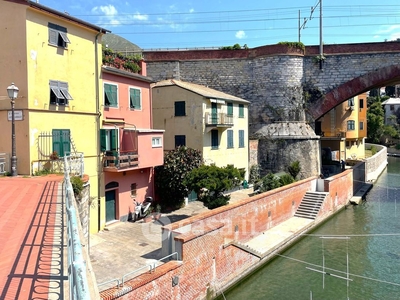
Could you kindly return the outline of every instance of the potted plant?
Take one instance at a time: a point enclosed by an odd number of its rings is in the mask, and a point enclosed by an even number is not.
[[[155,221],[156,220],[160,219],[161,215],[161,205],[159,204],[157,204],[155,208],[154,217]]]

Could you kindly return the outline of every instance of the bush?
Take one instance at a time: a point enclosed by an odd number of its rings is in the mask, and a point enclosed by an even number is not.
[[[259,166],[257,165],[253,165],[250,167],[249,178],[249,183],[251,183],[253,184],[260,180],[259,170]]]
[[[295,180],[292,176],[288,174],[283,174],[285,175],[280,176],[279,181],[280,179],[281,186],[284,186],[292,183],[296,181]]]
[[[81,178],[76,176],[72,177],[70,179],[74,194],[75,197],[80,197],[81,193],[83,189],[83,182]]]
[[[257,186],[259,191],[260,192],[265,192],[282,186],[280,179],[272,173],[269,173],[261,179]]]
[[[371,147],[371,152],[372,156],[376,154],[377,153],[377,149],[373,144]]]
[[[292,179],[296,179],[296,178],[300,171],[301,170],[300,163],[299,161],[294,161],[294,163],[293,161],[289,167],[288,165],[288,169],[287,167],[289,174],[294,178]]]

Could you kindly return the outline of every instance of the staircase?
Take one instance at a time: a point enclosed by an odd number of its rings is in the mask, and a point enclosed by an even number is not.
[[[306,192],[294,216],[304,218],[315,220],[325,199],[328,194],[329,193],[321,192]]]

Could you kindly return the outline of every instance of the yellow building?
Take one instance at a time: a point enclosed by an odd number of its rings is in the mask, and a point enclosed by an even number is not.
[[[246,171],[246,178],[248,178],[248,155],[249,151],[248,142],[248,101],[204,86],[177,80],[166,80],[154,84],[152,90],[154,127],[164,129],[164,151],[172,150],[182,145],[201,151],[205,163],[221,167],[232,165],[237,168]]]
[[[321,145],[323,150],[329,148],[332,152],[332,159],[337,161],[349,159],[359,159],[365,157],[365,139],[367,136],[367,94],[365,93],[349,99],[345,101],[330,111],[316,122],[316,133],[321,136]]]
[[[55,159],[69,153],[84,154],[84,173],[89,176],[91,196],[99,199],[101,193],[99,189],[99,181],[101,173],[99,153],[99,130],[101,122],[99,111],[99,97],[102,93],[102,84],[99,84],[102,59],[101,50],[101,37],[107,30],[34,2],[33,1],[0,1],[0,11],[2,46],[0,50],[1,63],[0,82],[0,126],[2,130],[0,137],[0,152],[10,157],[11,147],[11,123],[8,118],[11,106],[6,89],[13,81],[19,89],[19,94],[15,102],[15,119],[17,170],[19,175],[29,175],[39,171],[49,170],[55,172],[59,171],[61,164]],[[92,214],[93,222],[91,231],[97,231],[99,222],[97,214]],[[6,164],[6,169],[10,171],[10,166]]]

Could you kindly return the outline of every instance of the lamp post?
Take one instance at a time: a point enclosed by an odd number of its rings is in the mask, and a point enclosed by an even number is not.
[[[17,98],[19,90],[12,82],[11,86],[7,87],[7,89],[8,95],[11,100],[12,118],[12,146],[11,167],[11,176],[17,176],[17,163],[16,150],[15,129],[15,118],[14,113],[15,99],[18,99]]]

